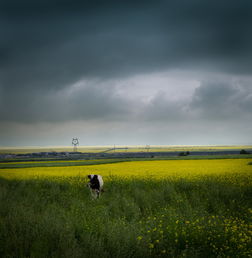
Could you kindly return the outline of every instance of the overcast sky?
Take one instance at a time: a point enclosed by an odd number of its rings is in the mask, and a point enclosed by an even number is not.
[[[78,137],[81,145],[125,145],[142,144],[159,145],[252,144],[252,1],[216,0],[143,1],[96,0],[46,0],[42,1],[26,0],[0,0],[0,146],[20,146],[71,145],[72,137]]]

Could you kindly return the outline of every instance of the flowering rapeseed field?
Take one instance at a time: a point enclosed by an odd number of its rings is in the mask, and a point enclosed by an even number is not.
[[[203,176],[226,176],[232,174],[237,174],[250,175],[252,171],[252,166],[248,166],[248,163],[252,161],[252,159],[220,159],[218,160],[178,160],[144,161],[136,161],[108,164],[86,166],[56,167],[21,168],[17,169],[8,169],[0,170],[0,176],[5,178],[12,179],[14,178],[19,179],[25,179],[43,177],[73,177],[78,176],[82,177],[91,174],[99,174],[108,179],[112,176],[127,178],[131,177],[159,179],[165,178],[176,179],[181,178],[196,179]]]
[[[91,257],[126,257],[252,257],[252,165],[248,165],[252,159],[220,159],[218,160],[174,160],[152,161],[137,161],[108,164],[79,166],[22,168],[8,169],[0,169],[0,257]],[[88,174],[99,174],[104,177],[105,187],[105,192],[99,200],[92,200],[86,185]]]

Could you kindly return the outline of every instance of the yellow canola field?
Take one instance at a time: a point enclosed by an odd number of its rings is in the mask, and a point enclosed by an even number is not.
[[[146,177],[155,179],[168,178],[185,178],[196,179],[205,176],[218,176],[241,175],[245,176],[250,182],[252,177],[252,165],[247,164],[252,161],[252,159],[220,159],[218,160],[175,160],[153,161],[137,161],[108,164],[83,166],[55,167],[41,167],[27,168],[5,169],[0,169],[0,177],[8,179],[26,179],[50,177],[84,177],[89,174],[99,174],[108,179],[111,176],[121,177],[125,178],[135,176],[133,177],[141,178]]]

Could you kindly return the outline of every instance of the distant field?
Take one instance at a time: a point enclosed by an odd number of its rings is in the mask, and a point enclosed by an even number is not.
[[[87,166],[94,165],[109,164],[125,162],[140,161],[159,161],[164,160],[162,161],[169,160],[205,160],[228,159],[251,159],[251,154],[235,155],[231,155],[225,154],[227,155],[207,155],[199,156],[195,155],[191,156],[178,156],[164,157],[142,158],[119,158],[113,159],[109,158],[103,159],[69,160],[51,160],[45,159],[37,161],[38,160],[30,161],[19,161],[18,159],[4,160],[0,161],[0,169],[17,168],[24,168],[47,167],[57,167],[80,166]]]
[[[251,245],[252,235],[252,168],[251,159],[242,159],[155,160],[149,161],[136,161],[74,166],[68,166],[70,162],[60,162],[68,165],[63,167],[39,167],[0,169],[0,257],[128,257],[252,257]],[[91,173],[100,174],[104,177],[105,191],[100,199],[92,201],[89,191],[86,186],[87,180],[86,176]],[[25,162],[23,164],[33,164],[33,162]]]
[[[242,150],[240,149],[252,150],[252,145],[244,145],[236,146],[238,145],[216,146],[155,146],[150,145],[149,147],[143,146],[115,146],[115,151],[113,146],[90,146],[92,147],[86,146],[79,146],[78,149],[79,152],[85,152],[94,153],[107,151],[112,152],[167,152],[172,151],[170,152],[177,151],[204,151],[227,150]],[[38,152],[65,152],[63,151],[69,152],[73,151],[73,147],[28,147],[22,148],[14,147],[10,148],[6,147],[7,148],[0,147],[0,154],[3,153],[18,154]]]

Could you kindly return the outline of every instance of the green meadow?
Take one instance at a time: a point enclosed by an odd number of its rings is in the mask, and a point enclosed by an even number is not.
[[[138,161],[97,164],[82,164],[78,166],[69,166],[70,162],[62,162],[66,167],[55,166],[37,167],[31,162],[24,162],[23,167],[1,168],[0,174],[0,257],[183,257],[252,257],[252,174],[251,158],[246,159],[200,160],[170,160]],[[105,185],[104,192],[100,199],[92,199],[88,188],[86,174],[95,172],[104,176]]]

